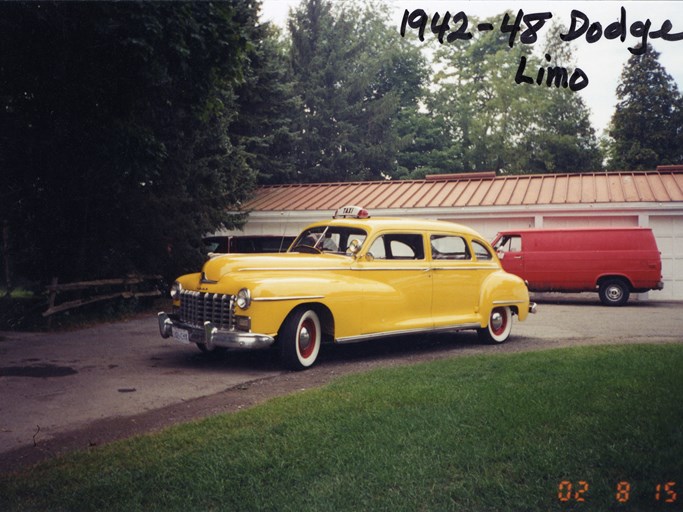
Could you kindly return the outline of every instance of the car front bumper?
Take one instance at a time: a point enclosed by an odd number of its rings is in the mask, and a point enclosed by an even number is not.
[[[267,335],[241,331],[220,329],[211,322],[205,322],[202,328],[182,322],[176,315],[163,312],[158,312],[158,320],[160,335],[164,338],[172,337],[182,343],[195,343],[204,345],[208,348],[221,347],[239,349],[260,349],[269,347],[275,342],[275,338]]]

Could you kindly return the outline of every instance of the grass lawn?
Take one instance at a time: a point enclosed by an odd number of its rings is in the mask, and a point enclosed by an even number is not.
[[[261,406],[234,414],[222,415],[52,461],[16,474],[0,476],[0,510],[87,510],[148,511],[155,510],[392,511],[447,510],[475,511],[628,510],[683,510],[683,345],[641,345],[575,348],[529,353],[463,357],[345,377],[323,388],[273,400]]]

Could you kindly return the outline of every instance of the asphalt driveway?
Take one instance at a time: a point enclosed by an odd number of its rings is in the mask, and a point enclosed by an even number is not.
[[[294,373],[281,370],[274,352],[231,352],[209,358],[196,349],[159,337],[155,315],[143,316],[124,322],[102,325],[77,331],[45,334],[0,332],[0,472],[74,449],[85,449],[119,438],[164,427],[182,421],[250,406],[272,397],[324,384],[340,375],[385,366],[478,353],[494,353],[549,349],[574,345],[628,343],[683,343],[683,304],[658,302],[631,303],[623,308],[610,308],[599,305],[597,298],[571,297],[540,301],[538,313],[522,323],[514,323],[512,339],[500,346],[481,345],[474,332],[405,337],[345,346],[324,346],[317,365],[308,371]]]

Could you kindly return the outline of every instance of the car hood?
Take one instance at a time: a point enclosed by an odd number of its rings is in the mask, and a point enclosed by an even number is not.
[[[271,254],[228,254],[212,258],[205,263],[203,269],[203,278],[210,281],[218,281],[225,275],[237,272],[288,270],[333,269],[340,269],[347,268],[354,262],[352,257],[335,254],[278,253]]]

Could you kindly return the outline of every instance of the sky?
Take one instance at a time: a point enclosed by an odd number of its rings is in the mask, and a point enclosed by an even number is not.
[[[599,21],[603,31],[610,24],[621,19],[621,8],[624,7],[627,33],[625,41],[618,39],[609,40],[603,35],[596,42],[588,43],[585,34],[573,41],[574,55],[577,67],[585,73],[590,83],[579,91],[591,112],[591,121],[598,134],[605,133],[617,103],[616,90],[624,66],[631,55],[628,47],[634,47],[641,39],[630,34],[631,27],[635,22],[651,23],[650,32],[658,31],[667,20],[671,22],[670,34],[683,33],[683,2],[673,1],[628,1],[624,2],[598,1],[494,1],[468,0],[464,1],[426,0],[386,0],[393,13],[389,23],[396,27],[396,39],[401,39],[399,30],[405,9],[411,12],[421,8],[431,17],[436,11],[443,15],[448,10],[452,15],[462,10],[467,16],[482,18],[494,16],[498,22],[494,30],[498,30],[504,11],[509,10],[516,14],[521,8],[525,14],[552,12],[552,17],[540,31],[541,36],[551,21],[559,20],[567,27],[571,26],[573,9],[587,15],[590,25]],[[659,61],[676,82],[679,92],[683,92],[683,41],[670,41],[648,38],[654,49],[660,53]],[[262,19],[285,27],[289,9],[298,6],[301,0],[262,0]],[[540,42],[533,45],[522,45],[529,48],[529,52],[539,52]],[[576,15],[576,28],[580,28],[583,24]],[[428,27],[424,37],[434,37]],[[526,74],[535,78],[535,70]],[[412,33],[413,40],[417,41],[416,33]],[[520,44],[518,35],[516,44]]]

